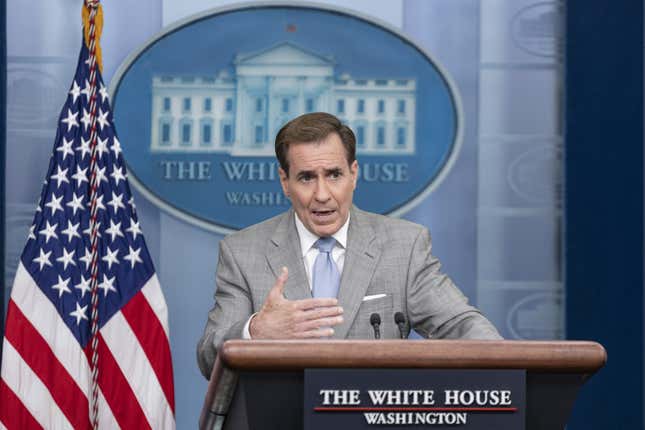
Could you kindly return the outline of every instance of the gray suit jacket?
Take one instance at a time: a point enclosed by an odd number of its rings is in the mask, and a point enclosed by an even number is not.
[[[365,212],[353,207],[351,212],[346,253],[338,299],[344,311],[344,323],[334,327],[334,338],[373,338],[373,329],[369,321],[371,313],[378,312],[382,318],[381,338],[399,338],[398,328],[394,322],[394,313],[401,311],[406,316],[406,334],[413,328],[426,338],[500,339],[494,326],[474,308],[448,277],[440,272],[440,263],[431,253],[431,240],[427,229],[414,223]],[[219,345],[225,340],[241,338],[244,325],[252,313],[259,311],[283,266],[289,267],[289,276],[283,292],[287,299],[294,300],[312,297],[305,270],[292,209],[283,214],[230,235],[221,241],[216,279],[215,305],[209,313],[205,330],[197,349],[199,366],[205,377],[209,378]],[[387,294],[381,298],[363,302],[365,296]]]

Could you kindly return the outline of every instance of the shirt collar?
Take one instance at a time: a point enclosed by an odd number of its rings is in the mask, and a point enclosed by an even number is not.
[[[299,218],[296,212],[294,210],[296,228],[300,241],[302,257],[306,254],[319,238],[319,237],[314,234],[307,229]],[[350,216],[349,213],[346,221],[337,232],[332,235],[332,236],[342,248],[346,248],[348,229]]]

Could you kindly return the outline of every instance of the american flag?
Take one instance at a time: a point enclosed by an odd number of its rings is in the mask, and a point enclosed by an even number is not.
[[[3,345],[0,385],[0,428],[17,429],[46,428],[92,428],[91,347],[91,315],[90,162],[92,153],[90,100],[91,96],[90,57],[88,47],[83,42],[74,79],[59,119],[54,148],[41,196],[14,282],[9,303]],[[174,390],[165,301],[140,228],[127,179],[121,146],[115,133],[107,90],[99,73],[96,79],[96,163],[98,243],[98,424],[100,428],[174,428]]]

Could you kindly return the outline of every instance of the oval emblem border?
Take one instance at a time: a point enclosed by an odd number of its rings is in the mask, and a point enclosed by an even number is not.
[[[451,76],[442,65],[425,50],[398,29],[379,19],[347,8],[300,1],[288,2],[273,1],[271,2],[251,2],[213,8],[188,16],[165,27],[129,55],[117,69],[109,85],[110,100],[115,107],[119,84],[132,65],[157,41],[195,22],[218,15],[235,11],[265,8],[279,8],[310,9],[336,13],[356,18],[390,33],[412,46],[433,65],[446,85],[452,101],[455,112],[455,135],[452,145],[444,163],[421,191],[413,195],[393,210],[383,215],[399,217],[415,207],[431,194],[445,179],[454,165],[463,145],[464,117],[460,93]],[[217,234],[226,235],[239,230],[222,225],[187,212],[176,206],[154,192],[138,179],[126,159],[127,172],[129,181],[145,198],[165,212],[180,220]]]
[[[516,46],[521,50],[527,54],[535,57],[547,59],[548,58],[556,58],[562,55],[562,48],[558,44],[557,36],[555,42],[554,51],[551,53],[546,53],[530,47],[518,40],[515,33],[514,27],[518,19],[520,19],[526,12],[537,9],[541,7],[552,7],[556,10],[562,6],[558,1],[548,0],[524,6],[517,11],[512,17],[510,21],[510,26],[511,38]],[[561,43],[564,39],[559,39]]]

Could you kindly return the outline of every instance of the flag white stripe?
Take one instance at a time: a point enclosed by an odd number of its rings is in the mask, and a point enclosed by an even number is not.
[[[50,346],[60,362],[87,396],[89,395],[89,366],[84,352],[68,328],[58,315],[57,311],[51,302],[35,283],[20,261],[16,275],[12,292],[12,299],[16,305]],[[123,347],[120,343],[121,337],[117,328],[112,337],[116,339],[111,342],[107,342],[107,337],[111,333],[104,327],[101,331],[121,369],[132,386],[133,382],[127,366],[122,365],[122,361],[128,363],[128,347]],[[148,372],[154,378],[156,388],[161,395],[168,417],[159,417],[162,422],[174,424],[174,418],[152,369],[136,338],[120,311],[118,315],[127,329],[126,333],[135,341],[138,351],[138,355],[142,355],[148,367]],[[163,299],[157,278],[153,276],[146,285],[148,294],[146,298],[155,312],[162,310],[166,313],[164,303],[157,300]],[[100,393],[99,404],[99,427],[107,429],[120,428],[102,393]],[[150,388],[149,381],[146,382],[146,376],[142,376],[138,385],[145,386],[144,393]],[[155,413],[149,414],[150,407],[144,411],[150,423],[150,415],[159,416]],[[147,404],[152,405],[152,410],[157,411],[153,399]],[[123,358],[119,358],[115,349],[121,349]],[[138,398],[141,391],[133,388]],[[163,326],[167,327],[164,320],[160,320]],[[153,426],[153,428],[164,428],[160,426]]]
[[[98,413],[99,429],[112,430],[117,430],[121,428],[114,416],[101,390],[99,390],[98,397],[99,411]]]
[[[83,393],[88,397],[89,389],[89,364],[82,348],[65,323],[61,320],[57,311],[54,306],[36,284],[31,276],[20,262],[17,271],[11,297],[16,305],[46,341],[62,365],[75,381]]]
[[[100,331],[107,346],[111,351],[119,367],[126,377],[151,427],[155,429],[168,428],[171,422],[174,429],[174,416],[159,382],[153,369],[142,347],[122,313],[118,311],[103,327]]]
[[[5,426],[1,423],[3,422],[0,422],[0,430],[7,430]]]
[[[168,319],[168,312],[165,299],[156,274],[154,274],[144,286],[141,291],[143,294],[159,320],[166,334],[166,337],[169,338]]]
[[[47,429],[72,429],[72,425],[67,419],[56,403],[48,390],[42,382],[20,355],[10,342],[5,339],[3,345],[3,360],[1,374],[2,378],[8,386],[20,400],[25,407],[33,416],[40,425]]]

